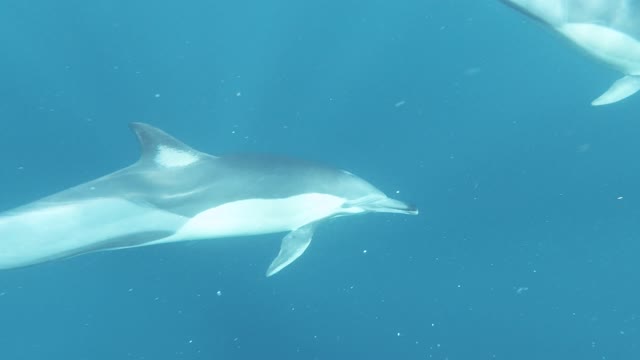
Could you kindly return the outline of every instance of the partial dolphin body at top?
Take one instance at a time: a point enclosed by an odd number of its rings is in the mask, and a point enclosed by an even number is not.
[[[132,165],[105,176],[0,214],[0,269],[19,267],[96,251],[134,247],[182,241],[288,232],[282,241],[280,251],[267,270],[267,277],[277,273],[301,255],[309,245],[317,225],[332,217],[370,212],[417,214],[417,209],[400,201],[392,199],[364,180],[346,171],[293,159],[254,155],[213,156],[193,149],[159,129],[139,122],[130,125],[137,136],[142,150],[141,158]]]
[[[614,103],[630,96],[640,90],[640,0],[501,0],[502,2],[547,25],[562,35],[594,58],[621,72],[624,76],[612,84],[608,90],[591,103],[596,106]]]

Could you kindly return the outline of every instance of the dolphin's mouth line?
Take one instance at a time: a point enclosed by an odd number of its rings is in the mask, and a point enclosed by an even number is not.
[[[346,208],[357,207],[365,211],[388,213],[396,213],[412,215],[417,215],[419,211],[416,206],[406,203],[402,201],[390,198],[383,195],[373,195],[347,202],[342,206]]]

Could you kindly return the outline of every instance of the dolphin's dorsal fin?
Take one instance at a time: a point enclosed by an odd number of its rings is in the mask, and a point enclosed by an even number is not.
[[[187,166],[198,161],[205,155],[187,145],[161,130],[145,123],[134,122],[129,125],[137,137],[141,148],[141,154],[139,162],[153,163],[157,166],[169,168]]]

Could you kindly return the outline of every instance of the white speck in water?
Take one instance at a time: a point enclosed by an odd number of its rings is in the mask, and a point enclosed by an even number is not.
[[[479,67],[472,67],[465,69],[464,74],[467,76],[472,76],[477,74],[481,71]]]
[[[159,98],[161,96],[159,95],[161,94],[158,93],[154,94],[155,99],[156,98]]]
[[[395,107],[400,107],[406,104],[406,101],[402,100],[400,102],[399,100],[396,104],[395,102]]]
[[[525,293],[524,292],[529,290],[529,288],[527,287],[519,287],[516,289],[516,293],[519,294]]]
[[[622,200],[623,198],[623,196],[619,196],[618,195],[617,200]]]
[[[237,92],[236,95],[238,97],[242,96],[241,92]]]
[[[221,290],[218,290],[216,293],[217,296],[221,296],[222,294]]]
[[[365,248],[363,251],[363,254],[367,254],[367,250]]]

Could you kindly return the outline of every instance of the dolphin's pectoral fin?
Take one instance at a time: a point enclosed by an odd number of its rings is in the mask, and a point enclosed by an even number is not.
[[[316,225],[316,223],[311,223],[292,231],[283,238],[280,250],[276,258],[272,262],[267,270],[266,275],[268,277],[275,274],[287,266],[303,254],[311,242]]]
[[[596,99],[591,102],[593,106],[605,105],[617,102],[626,98],[632,95],[640,90],[640,76],[636,76],[628,75],[614,82],[610,88],[606,92]]]

